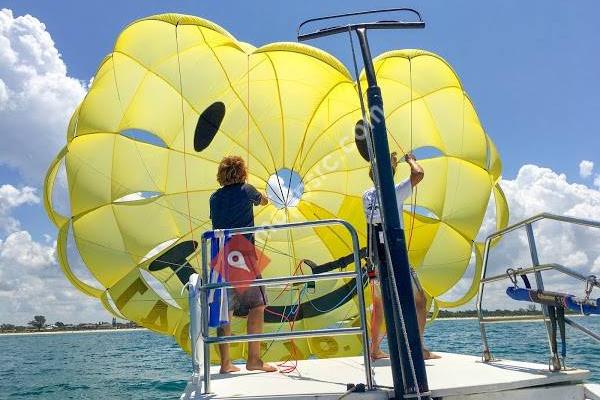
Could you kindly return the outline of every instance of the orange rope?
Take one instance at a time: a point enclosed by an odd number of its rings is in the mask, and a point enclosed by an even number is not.
[[[193,228],[189,195],[187,167],[186,155],[187,153],[186,139],[185,120],[183,84],[182,79],[180,57],[178,37],[178,22],[175,29],[175,35],[177,51],[177,57],[179,77],[180,92],[181,106],[182,128],[183,136],[183,146],[184,150],[183,152],[184,174],[186,198],[187,212],[190,230],[190,234],[193,239]],[[199,255],[196,251],[196,244],[194,244],[194,250],[196,261],[199,265]],[[195,242],[192,240],[193,244]]]

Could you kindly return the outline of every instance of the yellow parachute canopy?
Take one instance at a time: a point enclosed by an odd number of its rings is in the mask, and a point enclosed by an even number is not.
[[[365,245],[365,221],[360,196],[371,184],[367,172],[370,165],[358,154],[353,131],[361,116],[357,87],[348,71],[336,58],[315,48],[294,43],[274,43],[258,48],[239,41],[218,25],[200,18],[166,13],[136,21],[121,33],[111,54],[104,59],[83,102],[74,113],[67,134],[67,144],[50,167],[45,185],[45,204],[49,216],[58,228],[58,253],[60,264],[67,278],[81,291],[98,299],[112,313],[173,337],[189,352],[187,295],[182,293],[188,275],[201,269],[195,249],[202,233],[210,228],[208,197],[218,188],[216,168],[223,155],[238,154],[247,160],[250,184],[279,198],[268,206],[254,208],[256,225],[340,217],[354,225]],[[375,60],[378,80],[383,92],[390,145],[396,151],[427,149],[429,155],[420,160],[427,174],[404,211],[406,235],[410,237],[409,256],[436,308],[463,304],[475,295],[478,272],[465,295],[450,303],[438,299],[460,280],[474,255],[476,270],[481,266],[480,245],[475,242],[492,192],[495,196],[497,228],[507,225],[507,206],[498,183],[501,170],[499,155],[483,128],[455,73],[441,57],[417,49],[385,53]],[[350,325],[357,324],[356,285],[353,281],[319,281],[309,291],[291,287],[268,288],[269,308],[264,331],[322,328],[335,324]],[[303,258],[323,263],[351,253],[350,237],[340,228],[321,228],[274,233],[257,237],[257,245],[272,259],[263,277],[281,276],[311,272],[297,267]],[[347,336],[264,343],[266,360],[353,355],[362,351],[359,337]],[[57,213],[52,203],[54,182],[63,160],[66,168],[71,211],[69,216]],[[71,234],[78,252],[97,283],[93,286],[74,275],[66,246]],[[297,320],[293,327],[280,317],[293,309]],[[244,356],[245,346],[232,344],[232,357]],[[237,318],[233,324],[233,333],[243,333],[246,324]],[[409,169],[401,167],[395,180],[405,179]]]

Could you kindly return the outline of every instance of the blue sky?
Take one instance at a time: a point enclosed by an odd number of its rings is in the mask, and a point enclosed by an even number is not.
[[[260,45],[276,41],[294,41],[297,26],[301,20],[326,14],[380,7],[412,6],[420,10],[427,23],[426,30],[382,32],[371,34],[372,53],[377,54],[392,48],[423,48],[440,54],[448,60],[458,73],[474,103],[484,126],[499,148],[504,162],[504,177],[514,177],[521,166],[527,163],[548,167],[560,173],[565,173],[570,181],[579,181],[578,165],[581,160],[597,161],[600,150],[600,131],[597,120],[600,109],[600,80],[597,75],[600,70],[600,26],[596,18],[600,13],[600,3],[591,0],[574,3],[539,1],[499,1],[495,2],[455,1],[408,2],[384,1],[369,3],[354,1],[336,2],[312,1],[293,2],[271,1],[250,2],[240,1],[110,1],[96,2],[60,1],[56,2],[9,0],[2,6],[12,9],[15,15],[31,14],[44,23],[65,63],[70,76],[86,81],[93,76],[100,61],[111,49],[117,34],[131,21],[148,15],[165,12],[180,12],[201,16],[216,22],[231,32],[239,39]],[[351,59],[346,36],[319,40],[311,43],[327,50],[339,58],[350,68]],[[22,213],[21,217],[35,225],[32,229],[38,233],[39,214]],[[16,181],[12,171],[4,169],[0,173],[4,180]]]
[[[486,129],[500,149],[504,162],[504,176],[511,177],[526,163],[547,166],[564,173],[571,179],[577,179],[579,160],[597,160],[600,147],[600,131],[597,120],[600,104],[600,45],[599,2],[505,1],[498,2],[452,1],[411,2],[381,1],[368,3],[356,1],[332,2],[310,0],[299,2],[265,1],[248,2],[244,1],[109,1],[97,2],[61,1],[56,2],[9,0],[3,3],[17,15],[29,13],[45,23],[72,76],[87,81],[94,73],[101,59],[111,51],[115,38],[125,25],[135,19],[152,14],[172,11],[193,14],[213,20],[231,32],[239,39],[259,45],[275,41],[293,41],[298,23],[305,18],[350,10],[410,5],[419,8],[428,24],[425,30],[372,34],[373,54],[392,48],[422,48],[439,53],[453,65],[473,100]],[[346,36],[312,42],[331,52],[350,66],[350,56]]]
[[[115,39],[124,26],[138,18],[157,13],[178,12],[196,15],[212,20],[227,29],[239,39],[258,46],[275,41],[295,41],[296,27],[303,19],[333,13],[384,7],[412,6],[420,10],[427,23],[426,30],[377,32],[370,35],[373,54],[396,48],[422,48],[441,54],[454,67],[473,101],[484,126],[497,145],[504,163],[503,174],[516,200],[525,196],[525,186],[543,185],[542,197],[562,188],[571,201],[560,206],[537,197],[536,208],[520,202],[514,208],[528,214],[545,205],[550,211],[561,212],[588,207],[586,217],[600,216],[600,205],[594,200],[599,194],[592,181],[600,166],[600,132],[598,121],[600,113],[600,24],[596,21],[600,11],[600,2],[591,0],[574,2],[556,1],[441,1],[415,2],[379,1],[375,2],[306,0],[300,2],[278,1],[153,1],[141,0],[92,2],[70,1],[4,0],[1,7],[11,9],[15,17],[30,14],[44,24],[67,68],[67,76],[88,83],[99,63],[112,48]],[[54,235],[54,230],[39,203],[31,202],[11,209],[11,216],[38,242],[44,242],[44,234]],[[42,176],[29,176],[0,158],[0,183],[21,187],[29,184],[40,192]],[[311,43],[332,53],[351,68],[351,58],[346,35]],[[596,163],[596,169],[587,176],[579,174],[582,159]],[[518,178],[524,164],[534,164],[537,168]],[[583,183],[587,188],[572,185]]]

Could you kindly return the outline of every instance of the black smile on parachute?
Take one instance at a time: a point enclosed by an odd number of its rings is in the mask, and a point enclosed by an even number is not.
[[[208,198],[217,187],[216,168],[223,155],[235,154],[244,157],[249,170],[249,183],[262,191],[282,170],[294,175],[303,185],[294,204],[278,207],[273,204],[255,210],[255,225],[341,217],[357,228],[362,247],[366,237],[361,195],[370,185],[368,166],[355,144],[355,123],[362,118],[356,82],[343,64],[327,52],[296,43],[273,43],[257,48],[238,40],[217,24],[197,17],[164,13],[139,20],[126,27],[117,39],[112,52],[103,59],[87,95],[72,115],[64,147],[50,167],[45,182],[45,204],[47,213],[58,229],[57,254],[66,277],[81,291],[100,300],[109,312],[173,337],[189,352],[187,296],[182,296],[182,284],[192,271],[200,271],[200,260],[195,243],[210,226]],[[495,216],[498,230],[508,223],[507,205],[498,183],[502,165],[495,146],[482,127],[473,106],[454,71],[440,56],[421,50],[393,50],[373,60],[384,99],[391,151],[435,149],[434,156],[418,160],[428,174],[411,204],[417,213],[404,212],[404,226],[412,232],[409,258],[435,308],[463,305],[476,294],[477,278],[460,298],[448,302],[443,297],[463,276],[473,258],[476,271],[481,268],[481,243],[476,241],[492,193],[496,201]],[[357,311],[354,281],[323,281],[306,290],[273,288],[269,293],[271,311],[265,325],[265,332],[290,328],[276,315],[296,315],[298,329],[354,324]],[[350,241],[339,228],[313,228],[302,232],[273,234],[256,241],[272,260],[263,277],[290,275],[296,272],[300,259],[310,259],[320,266],[351,253]],[[293,344],[299,354],[325,357],[353,355],[361,351],[360,339],[351,335],[332,338],[297,339]],[[52,205],[53,184],[62,165],[66,168],[70,202],[70,215],[61,215]],[[67,246],[70,236],[96,283],[92,285],[76,277],[69,262]],[[264,360],[282,359],[290,354],[290,342],[269,345]],[[232,345],[232,358],[240,358],[244,349],[242,345]],[[397,181],[407,177],[408,169],[398,169]],[[232,329],[238,332],[243,324],[236,318]]]

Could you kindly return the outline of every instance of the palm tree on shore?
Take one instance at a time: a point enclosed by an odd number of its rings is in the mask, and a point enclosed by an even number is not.
[[[40,315],[36,315],[33,320],[28,323],[28,325],[30,325],[35,328],[39,331],[46,326],[46,320],[45,316]]]

